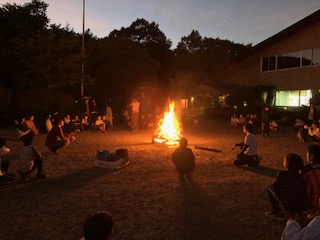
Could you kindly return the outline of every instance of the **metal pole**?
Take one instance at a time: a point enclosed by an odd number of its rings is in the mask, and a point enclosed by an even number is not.
[[[85,29],[85,0],[83,0],[83,18],[82,35],[82,72],[81,89],[81,105],[83,111],[84,90],[84,37],[85,31],[84,33]]]

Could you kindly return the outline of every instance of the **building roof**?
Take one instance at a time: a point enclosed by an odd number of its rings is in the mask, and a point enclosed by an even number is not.
[[[274,35],[270,37],[258,44],[254,46],[252,50],[253,51],[252,53],[256,52],[273,44],[284,38],[285,38],[301,30],[307,26],[317,21],[320,21],[320,10],[317,11],[299,21],[285,29]]]

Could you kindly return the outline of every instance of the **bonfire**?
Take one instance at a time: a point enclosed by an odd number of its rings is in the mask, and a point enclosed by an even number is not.
[[[167,144],[168,145],[177,145],[182,136],[182,133],[179,121],[175,113],[175,105],[172,101],[169,105],[169,110],[164,113],[164,117],[158,122],[158,127],[154,133],[152,142],[163,143]]]

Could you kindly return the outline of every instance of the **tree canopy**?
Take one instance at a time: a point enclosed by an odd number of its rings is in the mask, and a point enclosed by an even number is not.
[[[82,53],[82,36],[66,26],[51,24],[47,14],[48,3],[38,0],[32,0],[31,2],[21,5],[7,3],[0,8],[0,91],[8,100],[5,105],[18,111],[44,111],[58,105],[64,111],[69,111],[73,108],[72,103],[80,99],[80,85],[83,80],[85,84],[85,95],[93,97],[101,102],[106,98],[111,98],[117,106],[123,106],[135,92],[137,88],[144,89],[159,87],[168,91],[172,88],[189,88],[201,82],[212,83],[216,81],[215,75],[218,71],[242,58],[251,47],[233,43],[232,41],[215,38],[202,37],[198,31],[194,30],[187,36],[183,36],[175,49],[171,50],[172,43],[160,29],[158,24],[138,17],[129,27],[123,27],[119,30],[113,30],[106,38],[98,39],[87,29],[85,33],[85,49]],[[46,101],[38,101],[41,95]]]

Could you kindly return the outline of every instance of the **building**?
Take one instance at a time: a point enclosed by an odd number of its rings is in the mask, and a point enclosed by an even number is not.
[[[310,100],[314,101],[318,100],[318,104],[320,104],[319,98],[320,80],[320,10],[319,10],[305,18],[253,47],[251,54],[241,62],[225,70],[220,76],[221,81],[230,85],[259,86],[275,86],[277,91],[274,102],[274,106],[289,107],[297,107],[305,105],[309,105]]]

